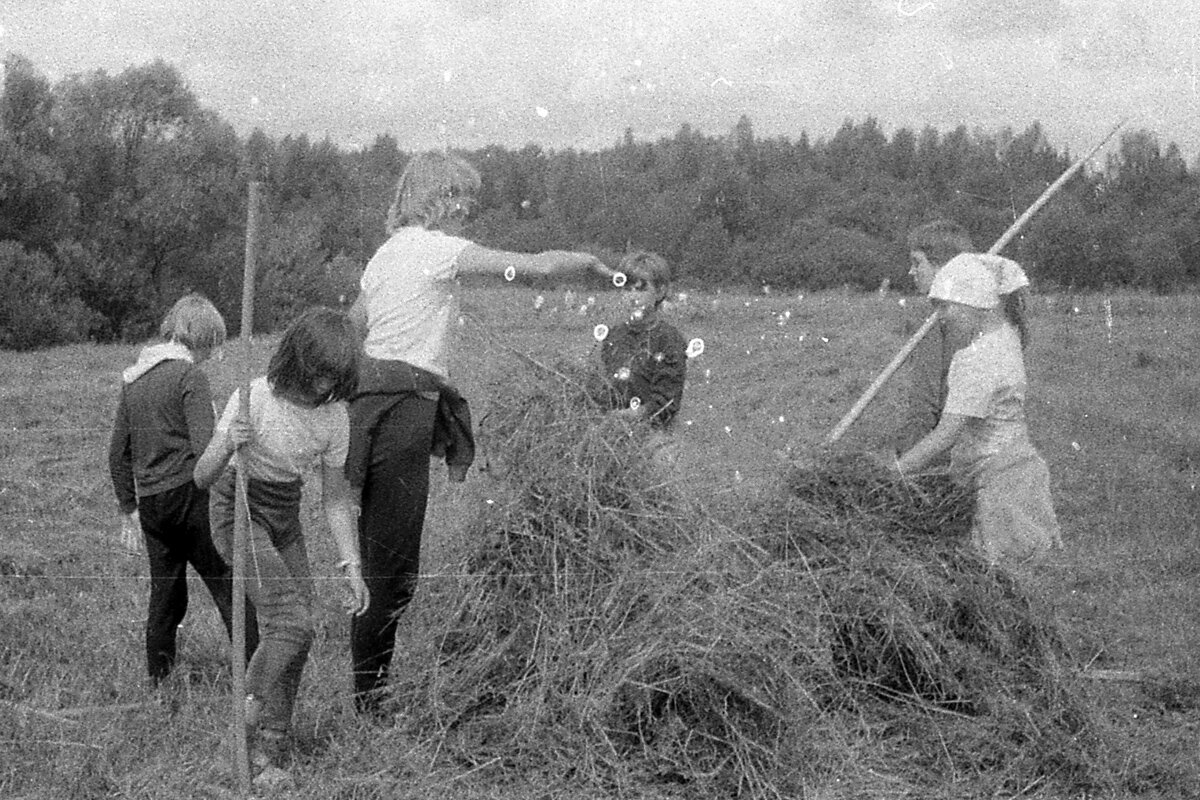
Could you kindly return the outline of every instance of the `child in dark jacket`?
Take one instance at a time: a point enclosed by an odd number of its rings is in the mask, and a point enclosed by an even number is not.
[[[197,459],[209,443],[215,422],[208,378],[198,366],[226,341],[225,323],[216,308],[201,295],[189,294],[178,300],[159,328],[163,341],[143,348],[136,363],[124,371],[109,449],[109,469],[122,520],[121,542],[132,552],[140,551],[139,540],[143,538],[150,566],[151,584],[146,627],[147,672],[156,686],[173,670],[176,658],[176,632],[185,617],[188,601],[186,567],[191,564],[209,591],[229,633],[232,625],[231,569],[214,548],[209,527],[209,495],[194,484],[193,472]],[[257,644],[257,629],[252,610],[247,611],[246,652],[252,653]]]
[[[605,377],[614,398],[624,413],[645,417],[654,429],[667,430],[680,409],[686,375],[687,345],[681,333],[661,317],[661,305],[669,292],[670,272],[667,263],[661,256],[650,252],[638,251],[625,256],[620,267],[629,277],[632,309],[628,318],[614,325],[603,339],[600,354]]]
[[[954,353],[968,343],[958,339],[943,321],[939,321],[918,344],[909,357],[908,369],[910,377],[907,394],[907,410],[902,425],[895,438],[894,447],[897,453],[903,453],[937,426],[947,394],[947,375]],[[974,251],[972,240],[966,229],[951,220],[937,219],[914,228],[908,235],[907,244],[910,255],[909,274],[922,298],[927,294],[939,269],[959,253]],[[907,340],[932,312],[934,307],[927,301],[918,298],[909,308],[909,317],[904,321],[903,334]],[[948,458],[943,454],[935,458],[934,465],[943,467],[948,465]]]

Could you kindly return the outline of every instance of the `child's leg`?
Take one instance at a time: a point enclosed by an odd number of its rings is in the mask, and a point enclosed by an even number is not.
[[[255,526],[251,541],[256,549],[256,576],[262,576],[261,586],[255,579],[253,589],[261,605],[262,639],[247,671],[247,690],[262,702],[258,723],[263,731],[286,735],[290,728],[300,681],[314,635],[312,617],[313,594],[311,572],[303,536],[296,536],[276,550],[260,527]]]
[[[259,644],[247,666],[246,687],[260,732],[270,731],[269,737],[260,736],[260,742],[270,738],[277,744],[286,740],[300,676],[313,636],[311,617],[311,581],[299,518],[300,484],[272,484],[250,481],[249,492],[253,519],[248,535],[246,589],[257,610],[260,633]],[[226,474],[210,489],[210,516],[215,547],[221,555],[231,554],[234,521],[235,483],[232,475]],[[276,756],[282,755],[282,748],[271,748]]]
[[[228,635],[232,638],[232,578],[230,565],[224,560],[214,544],[213,534],[210,528],[209,494],[188,483],[189,497],[186,514],[186,523],[189,540],[187,559],[204,582],[221,616]],[[245,618],[245,655],[248,662],[258,644],[258,630],[255,612],[252,604],[247,602]]]
[[[187,608],[186,555],[185,549],[180,547],[179,534],[176,524],[179,518],[179,490],[173,490],[139,499],[139,515],[144,535],[151,576],[146,629],[146,653],[148,674],[155,685],[167,677],[175,665],[177,629],[185,617]]]
[[[352,665],[356,706],[362,711],[372,709],[378,702],[377,693],[386,683],[393,650],[397,620],[412,598],[419,570],[419,550],[428,497],[430,455],[437,402],[413,395],[398,404],[378,425],[370,447],[369,466],[364,486],[359,531],[364,577],[372,598],[366,614],[351,620]]]
[[[313,636],[312,611],[313,596],[312,579],[304,537],[298,536],[276,551],[287,576],[278,586],[266,593],[274,603],[271,615],[271,636],[279,642],[258,650],[264,652],[259,661],[264,674],[270,674],[270,690],[263,695],[263,709],[258,722],[263,729],[287,732],[292,726],[292,713],[295,707],[295,700]]]

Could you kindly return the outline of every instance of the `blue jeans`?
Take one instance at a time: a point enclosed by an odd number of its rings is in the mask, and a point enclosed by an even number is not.
[[[251,518],[246,557],[246,590],[257,611],[260,641],[247,666],[246,679],[247,691],[261,707],[259,722],[260,728],[280,732],[289,732],[302,672],[314,637],[312,576],[299,518],[300,482],[283,483],[249,480],[248,491]],[[232,564],[235,498],[235,472],[230,468],[210,490],[210,513],[214,543],[222,556]]]

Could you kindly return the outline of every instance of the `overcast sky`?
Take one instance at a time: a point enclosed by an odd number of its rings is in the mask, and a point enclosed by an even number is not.
[[[494,144],[593,149],[614,144],[628,126],[642,140],[673,134],[684,122],[710,135],[728,133],[742,113],[750,116],[757,136],[829,138],[845,119],[875,118],[887,132],[930,125],[946,133],[959,124],[992,132],[1008,125],[1019,132],[1038,119],[1054,145],[1080,154],[1126,116],[1128,129],[1145,128],[1178,145],[1191,166],[1200,154],[1200,1],[1189,0],[543,0],[0,0],[0,51],[22,53],[51,78],[101,68],[111,73],[160,58],[177,67],[199,99],[245,133],[257,126],[274,135],[305,133],[346,146],[368,144],[380,133],[392,133],[406,151],[443,145],[471,148]]]

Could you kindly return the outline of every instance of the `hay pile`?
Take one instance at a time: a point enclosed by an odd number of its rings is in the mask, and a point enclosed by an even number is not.
[[[436,660],[395,686],[395,700],[415,733],[438,739],[439,749],[472,764],[493,762],[522,773],[537,772],[607,790],[678,789],[755,797],[800,796],[818,786],[830,797],[964,780],[990,791],[1018,791],[1041,785],[1088,787],[1101,780],[1088,708],[1069,681],[1057,635],[1006,573],[990,569],[963,546],[971,514],[970,494],[943,478],[898,485],[862,459],[844,455],[787,476],[780,485],[730,512],[715,514],[666,480],[644,446],[649,431],[606,413],[594,379],[583,371],[527,369],[497,387],[481,429],[489,467],[510,493],[468,535],[480,545],[465,557],[463,581],[438,637]]]

